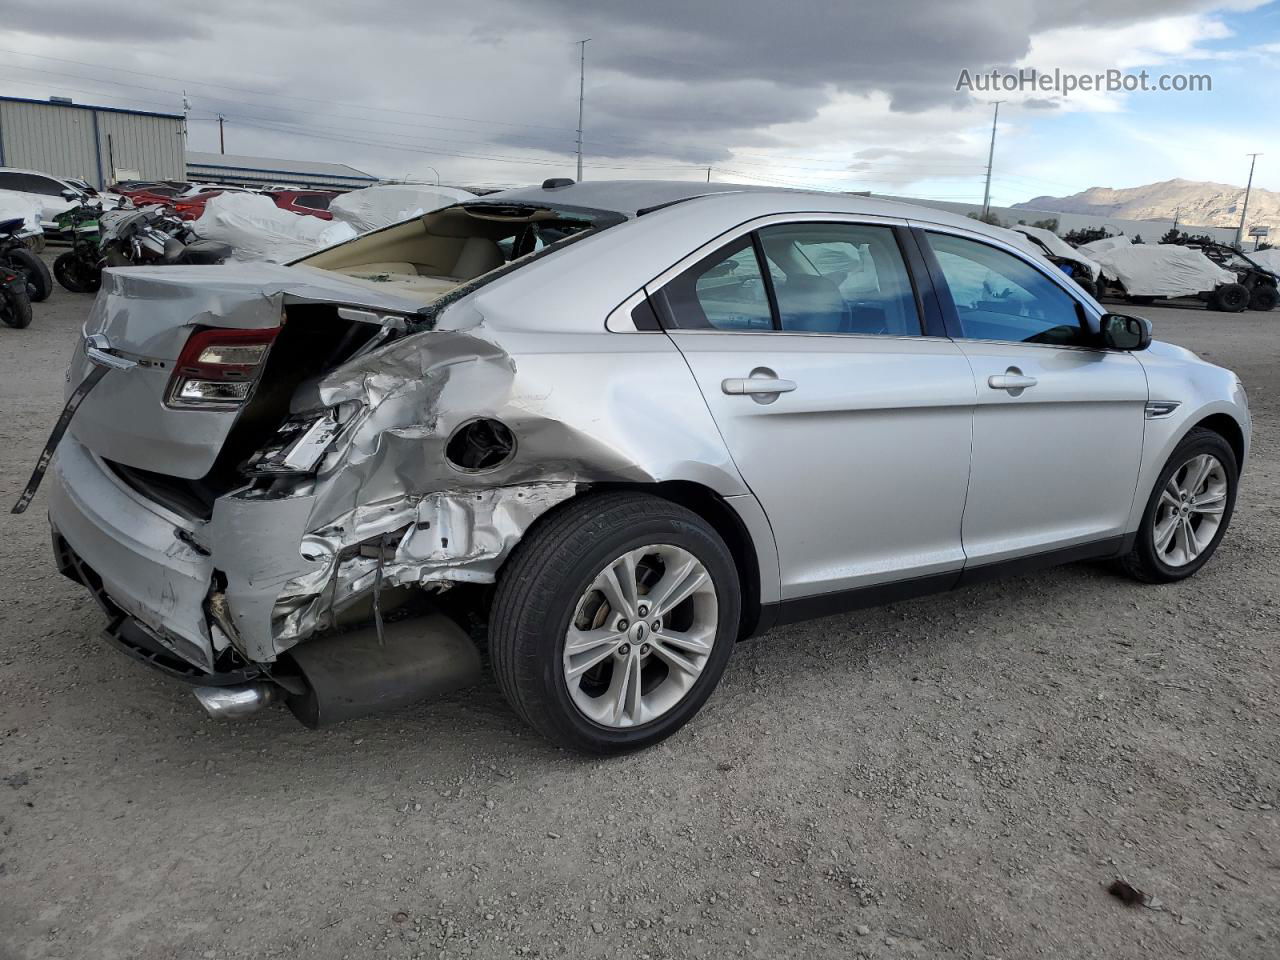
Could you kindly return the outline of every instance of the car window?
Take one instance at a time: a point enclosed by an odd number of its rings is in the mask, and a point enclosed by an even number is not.
[[[707,256],[663,287],[658,298],[670,322],[680,328],[709,328],[728,331],[767,331],[773,329],[773,318],[763,277],[750,234]]]
[[[1087,343],[1075,300],[1047,276],[1018,257],[987,244],[951,235],[928,233],[928,240],[944,276],[959,317],[963,338],[1049,344],[1074,345]]]
[[[20,175],[15,173],[7,172],[0,172],[0,189],[11,190],[18,191],[22,189],[20,185]]]
[[[770,226],[760,231],[761,244],[771,265],[781,329],[794,331],[905,336],[920,336],[922,328],[910,277],[892,228],[885,226],[831,223]]]
[[[294,203],[298,206],[310,209],[328,210],[333,196],[326,194],[301,194],[296,197]]]
[[[23,188],[28,192],[42,195],[58,197],[67,187],[55,180],[37,175],[25,175],[24,180],[27,185]]]

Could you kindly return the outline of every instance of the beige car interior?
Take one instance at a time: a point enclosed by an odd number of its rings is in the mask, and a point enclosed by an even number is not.
[[[375,231],[302,259],[297,264],[334,271],[376,286],[392,285],[398,292],[432,301],[459,285],[472,280],[506,264],[515,247],[515,238],[530,226],[559,219],[552,210],[508,208],[490,212],[481,207],[455,206],[428,213],[409,221]]]

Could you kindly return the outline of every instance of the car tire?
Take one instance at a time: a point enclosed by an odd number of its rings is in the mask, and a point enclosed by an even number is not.
[[[27,328],[32,320],[32,311],[30,299],[23,284],[15,282],[12,286],[0,287],[0,319],[6,325],[13,328],[22,329]]]
[[[42,259],[25,247],[12,249],[8,255],[11,266],[26,276],[32,302],[42,302],[48,298],[52,291],[53,281],[49,270]]]
[[[1248,306],[1251,310],[1264,312],[1273,310],[1280,302],[1280,291],[1276,287],[1264,286],[1256,286],[1251,294]]]
[[[513,552],[499,579],[490,615],[489,652],[500,688],[517,713],[546,738],[560,746],[588,753],[609,754],[641,749],[669,737],[696,714],[720,680],[737,638],[741,608],[741,588],[731,553],[713,527],[692,511],[657,497],[633,492],[593,494],[565,506],[536,523]],[[672,652],[691,648],[660,645],[652,632],[645,634],[655,647],[643,658],[634,631],[660,624],[663,633],[692,638],[692,625],[700,625],[711,649],[703,654],[688,654],[687,665],[700,661],[698,672],[667,667]],[[638,556],[634,618],[629,624],[594,587],[629,557]],[[687,557],[701,566],[691,568],[702,586],[674,606],[645,612],[645,600],[668,588],[667,575],[678,586],[695,581],[680,579]],[[571,628],[575,638],[611,634],[613,647],[597,645],[578,655],[567,649]],[[630,701],[627,691],[636,691],[631,723],[615,711],[612,723],[593,715]],[[643,551],[668,551],[670,566],[654,560]],[[590,662],[593,666],[574,680],[568,675]],[[714,607],[714,624],[697,620]],[[690,626],[675,627],[677,616],[688,616]],[[636,683],[627,687],[634,666]]]
[[[88,266],[73,252],[67,251],[54,260],[53,272],[58,282],[69,291],[77,293],[95,293],[101,286],[101,272]]]
[[[1132,577],[1147,583],[1167,583],[1184,579],[1196,573],[1215,552],[1229,525],[1234,508],[1238,483],[1238,464],[1233,449],[1219,433],[1203,428],[1194,428],[1176,447],[1154,485],[1132,550],[1119,561],[1122,569]],[[1172,556],[1159,545],[1175,506],[1170,500],[1182,500],[1180,489],[1195,479],[1182,472],[1203,457],[1211,458],[1221,467],[1221,483],[1210,486],[1206,480],[1205,489],[1220,495],[1221,514],[1202,513],[1192,522],[1200,524],[1199,530],[1204,533],[1203,520],[1216,516],[1216,522],[1207,541],[1194,556]],[[1208,509],[1217,505],[1208,496],[1200,495],[1200,505]],[[1194,490],[1191,507],[1183,516],[1196,517]],[[1176,530],[1169,542],[1173,548],[1182,531]]]
[[[1127,302],[1137,305],[1149,305],[1155,303],[1158,297],[1147,295],[1132,295],[1126,297]]]
[[[1247,308],[1250,301],[1250,294],[1247,288],[1239,283],[1232,282],[1220,285],[1213,292],[1209,301],[1209,306],[1219,311],[1233,313],[1240,312]]]

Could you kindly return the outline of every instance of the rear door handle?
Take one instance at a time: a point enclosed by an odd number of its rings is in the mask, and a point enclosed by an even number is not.
[[[762,396],[775,395],[795,391],[798,385],[793,381],[779,378],[752,377],[748,378],[727,378],[722,381],[722,392],[728,395],[743,395]]]

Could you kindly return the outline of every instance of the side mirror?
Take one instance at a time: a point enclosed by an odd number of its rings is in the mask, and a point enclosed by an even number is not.
[[[1108,313],[1101,318],[1100,324],[1102,343],[1107,348],[1126,351],[1140,351],[1148,348],[1152,340],[1152,327],[1150,321],[1141,317],[1120,314]]]
[[[62,198],[71,201],[75,201],[81,199],[81,195],[77,192],[68,188],[62,190],[60,194]]]

